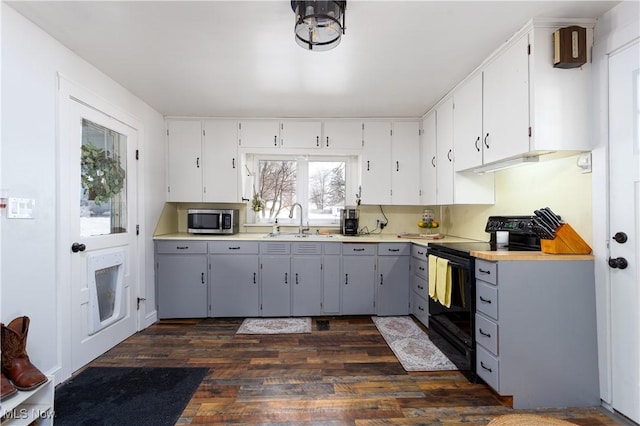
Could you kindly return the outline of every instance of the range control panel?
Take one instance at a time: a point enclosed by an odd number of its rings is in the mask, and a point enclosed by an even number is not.
[[[508,232],[524,234],[533,234],[532,227],[533,225],[532,220],[533,216],[490,216],[487,221],[485,232],[508,231]]]

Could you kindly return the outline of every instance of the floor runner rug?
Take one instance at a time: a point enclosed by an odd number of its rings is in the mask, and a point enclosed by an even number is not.
[[[237,334],[285,334],[310,333],[312,329],[311,318],[307,317],[301,318],[249,318],[245,319],[237,331]]]
[[[409,317],[372,317],[373,322],[406,371],[426,371],[449,370],[457,370],[457,368],[430,340],[427,334]]]
[[[208,368],[153,368],[89,367],[56,389],[54,407],[55,415],[54,422],[55,426],[66,425],[154,425],[175,425],[198,386],[209,370]]]

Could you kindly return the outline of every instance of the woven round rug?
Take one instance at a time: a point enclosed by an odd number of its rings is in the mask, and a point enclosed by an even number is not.
[[[491,420],[486,426],[562,426],[575,426],[576,424],[567,421],[546,416],[531,414],[510,414],[499,416]]]

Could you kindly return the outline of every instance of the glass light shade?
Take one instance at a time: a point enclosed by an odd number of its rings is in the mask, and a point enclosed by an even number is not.
[[[292,1],[291,5],[296,17],[294,30],[296,42],[306,50],[323,51],[329,50],[335,47],[340,43],[342,34],[344,34],[344,12],[346,5],[346,1]]]

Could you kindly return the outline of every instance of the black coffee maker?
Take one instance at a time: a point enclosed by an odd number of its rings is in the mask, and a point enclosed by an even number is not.
[[[341,231],[343,235],[358,235],[359,223],[359,211],[357,207],[351,206],[347,206],[342,210],[341,221]]]

